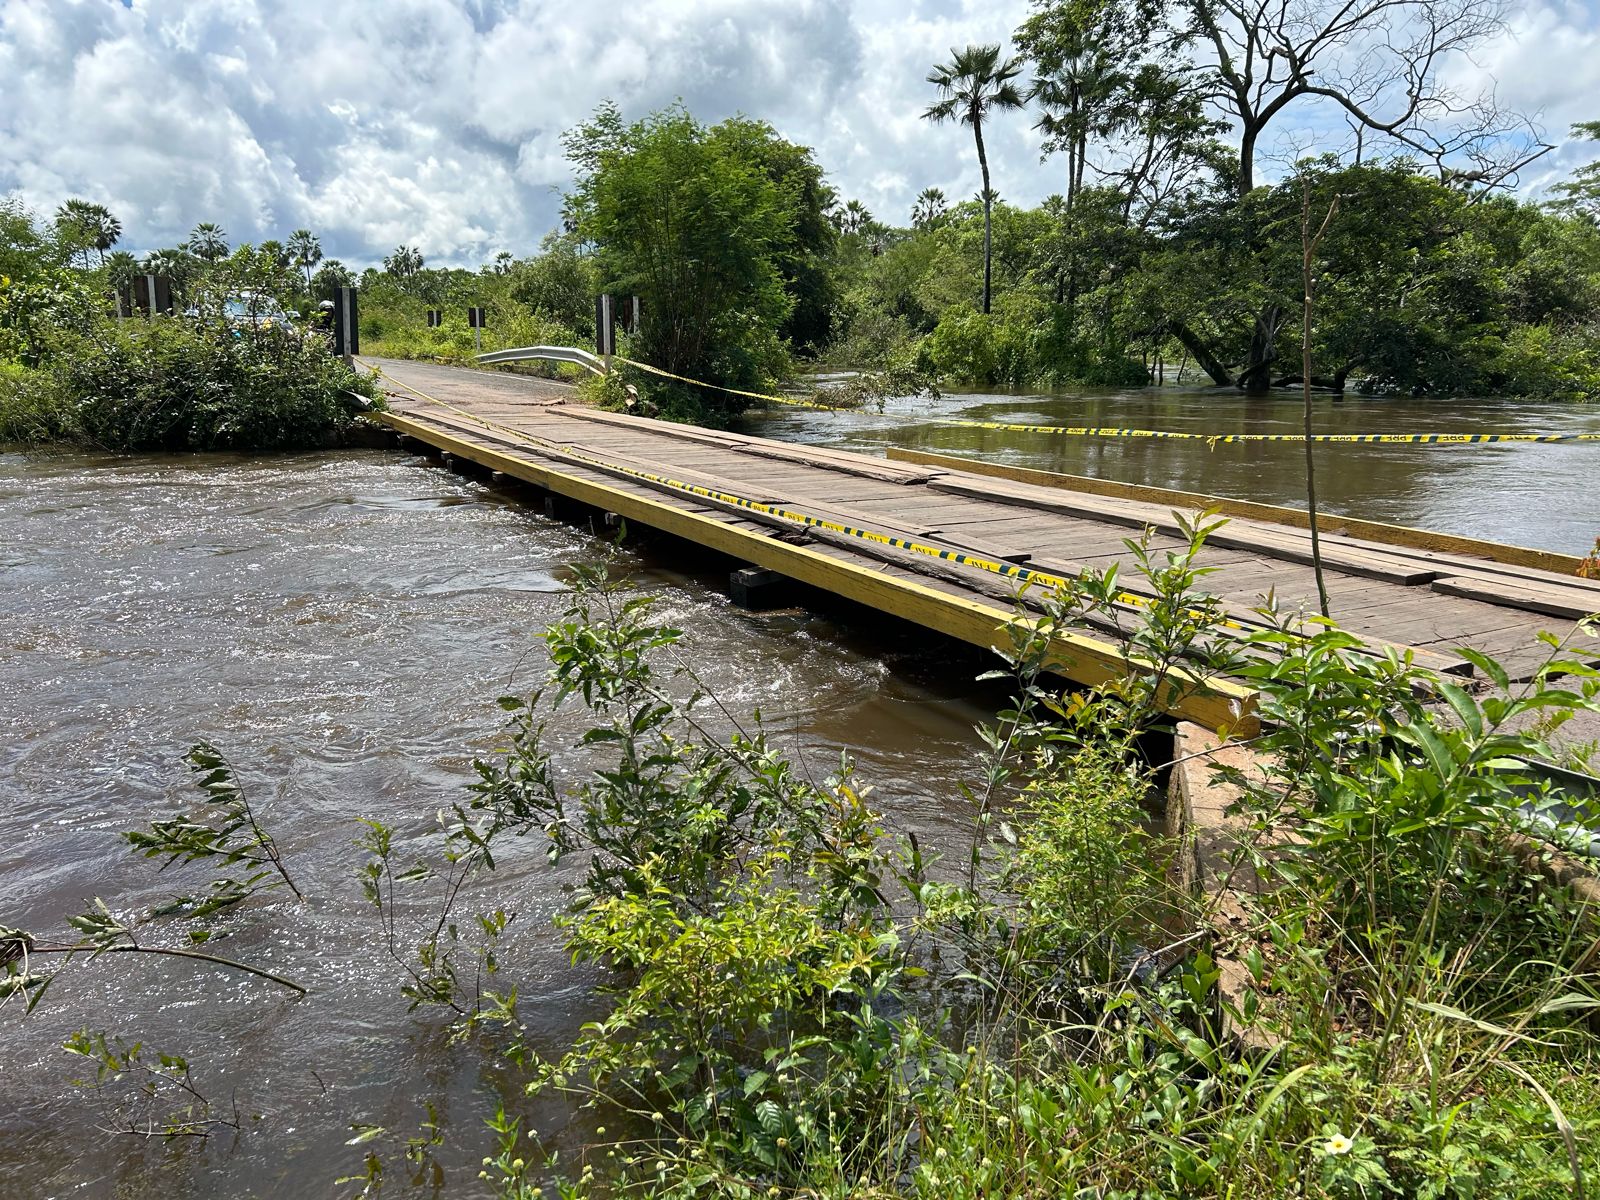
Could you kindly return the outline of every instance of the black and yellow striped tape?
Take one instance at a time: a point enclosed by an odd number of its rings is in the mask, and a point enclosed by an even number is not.
[[[945,547],[934,546],[767,503],[733,493],[618,464],[493,421],[424,392],[385,373],[374,364],[363,363],[381,377],[424,400],[459,415],[492,432],[537,445],[542,451],[610,472],[621,474],[650,484],[783,519],[805,527],[817,528],[993,574],[1026,585],[1036,585],[1052,589],[1068,585],[1072,581],[1062,576]],[[1131,607],[1146,608],[1152,603],[1149,598],[1122,591],[1115,600]],[[1244,630],[1244,625],[1223,619],[1217,623],[1229,629]]]
[[[1245,443],[1305,443],[1304,434],[1218,434],[1115,427],[1079,427],[934,417],[905,419],[921,424],[937,424],[989,430],[1059,436],[1202,441],[1209,445]],[[1467,445],[1533,443],[1600,442],[1600,433],[1546,434],[1486,433],[1434,433],[1394,434],[1312,434],[1309,441],[1322,444]],[[859,411],[776,395],[725,387],[678,375],[619,355],[614,360],[657,376],[719,392],[794,407],[824,411]]]

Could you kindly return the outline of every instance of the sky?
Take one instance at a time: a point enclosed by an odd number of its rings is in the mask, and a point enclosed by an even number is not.
[[[610,98],[631,120],[680,98],[705,122],[738,113],[767,120],[785,137],[813,147],[833,186],[891,223],[905,223],[917,191],[935,185],[955,199],[975,195],[980,179],[969,133],[919,119],[934,94],[924,75],[956,45],[1008,40],[1030,9],[1027,0],[627,0],[609,3],[489,0],[0,0],[0,194],[16,193],[42,214],[75,195],[108,205],[124,224],[124,247],[139,252],[180,242],[198,221],[219,222],[234,242],[280,237],[301,226],[318,233],[327,255],[364,267],[402,243],[419,247],[431,265],[480,266],[502,249],[526,256],[556,224],[570,174],[560,136]],[[1493,79],[1502,103],[1538,114],[1552,142],[1563,142],[1571,122],[1600,119],[1600,14],[1595,2],[1539,2],[1517,5],[1508,32],[1454,69],[1474,88]],[[1062,188],[1063,165],[1041,161],[1030,117],[1008,113],[994,120],[987,134],[995,188],[1008,201],[1031,204]],[[1595,143],[1566,142],[1524,176],[1530,195],[1597,155]],[[1332,143],[1332,124],[1308,108],[1278,130],[1297,149]]]

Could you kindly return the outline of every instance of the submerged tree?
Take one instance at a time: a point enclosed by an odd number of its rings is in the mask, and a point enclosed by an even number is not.
[[[924,118],[939,123],[954,120],[972,128],[982,177],[984,204],[984,273],[982,297],[982,313],[991,312],[992,270],[992,187],[982,129],[985,118],[994,110],[1021,109],[1026,101],[1014,81],[1021,72],[1023,63],[1017,59],[1002,59],[1000,45],[968,45],[964,50],[953,50],[951,60],[934,68],[926,78],[939,89],[940,99],[923,113]]]

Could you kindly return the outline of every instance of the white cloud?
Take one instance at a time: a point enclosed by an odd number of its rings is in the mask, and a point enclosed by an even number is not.
[[[959,127],[930,127],[919,115],[933,95],[923,76],[956,45],[1007,39],[1029,10],[1027,0],[636,0],[622,6],[535,0],[132,0],[5,0],[0,6],[0,193],[16,190],[44,212],[75,194],[105,202],[122,218],[131,249],[176,243],[199,220],[217,220],[237,240],[262,240],[305,224],[320,233],[328,254],[366,264],[404,240],[420,247],[431,262],[477,265],[501,248],[528,253],[555,223],[568,173],[559,136],[609,98],[634,117],[680,98],[705,121],[742,111],[813,147],[837,188],[890,220],[904,220],[917,190],[932,184],[959,198],[980,186],[970,135]],[[1552,131],[1600,113],[1581,111],[1600,74],[1596,21],[1584,7],[1544,4],[1519,14],[1514,33],[1479,59],[1500,80],[1502,100],[1544,110]],[[1029,116],[1003,113],[988,133],[996,188],[1008,199],[1030,203],[1059,188],[1059,169],[1040,162]],[[1574,148],[1545,164],[1562,173],[1588,154]]]

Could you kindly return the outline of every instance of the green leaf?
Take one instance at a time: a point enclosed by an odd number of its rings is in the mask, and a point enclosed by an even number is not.
[[[755,1106],[755,1113],[759,1126],[769,1135],[776,1136],[783,1127],[783,1112],[780,1106],[774,1101],[770,1099],[764,1099]]]

